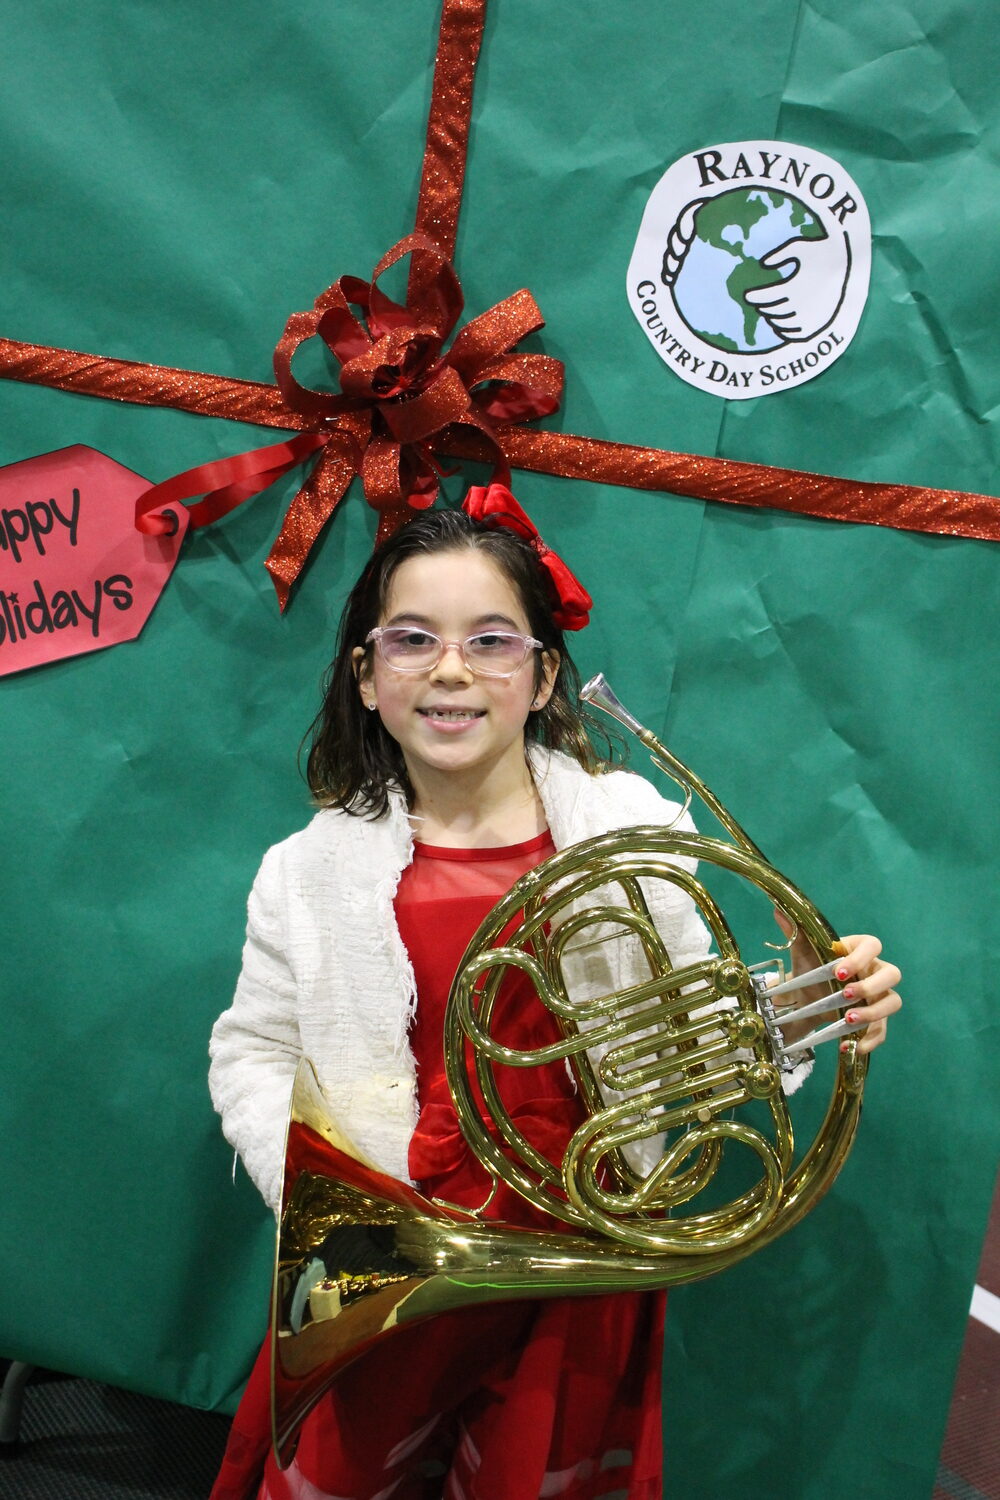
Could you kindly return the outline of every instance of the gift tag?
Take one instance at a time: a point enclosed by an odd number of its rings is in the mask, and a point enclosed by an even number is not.
[[[98,451],[80,444],[0,468],[0,676],[135,639],[139,635],[174,568],[187,527],[188,515],[183,506],[172,507],[177,523],[171,535],[145,536],[135,529],[135,503],[150,482]]]

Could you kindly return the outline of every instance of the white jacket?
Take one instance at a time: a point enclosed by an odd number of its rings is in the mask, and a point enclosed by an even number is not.
[[[413,840],[404,799],[396,794],[385,817],[373,821],[328,808],[317,813],[305,829],[267,851],[250,895],[243,965],[232,1006],[218,1019],[211,1038],[210,1090],[227,1139],[236,1148],[266,1201],[276,1210],[280,1199],[284,1135],[292,1081],[300,1055],[310,1058],[336,1118],[366,1155],[391,1175],[407,1181],[407,1151],[417,1116],[414,1061],[407,1036],[416,1000],[412,968],[395,920],[393,902],[401,872],[412,860]],[[532,749],[532,767],[556,849],[629,825],[673,823],[679,810],[639,776],[623,770],[592,777],[568,756]],[[657,880],[649,893],[651,912],[675,967],[700,959],[709,951],[710,937],[689,897],[667,881]],[[617,990],[650,974],[633,938],[591,950],[587,960],[587,990]],[[693,870],[694,860],[677,859],[678,864]],[[687,815],[676,826],[692,829]],[[660,1143],[646,1143],[658,1156]]]

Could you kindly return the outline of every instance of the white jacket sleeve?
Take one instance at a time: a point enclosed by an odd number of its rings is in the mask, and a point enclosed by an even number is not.
[[[667,951],[671,967],[677,970],[705,962],[713,952],[713,938],[694,901],[682,890],[665,879],[640,879],[655,926]],[[610,959],[618,973],[605,972],[600,952],[592,952],[582,971],[575,991],[587,998],[599,993],[611,994],[650,976],[638,939],[629,935],[616,941],[617,955]],[[648,783],[640,781],[638,787],[629,786],[637,824],[642,817],[653,827],[671,826],[681,833],[696,833],[696,827],[689,813],[662,799]],[[623,1151],[631,1166],[645,1177],[653,1170],[663,1154],[663,1137],[658,1135],[626,1144]],[[812,1061],[803,1060],[792,1073],[783,1075],[782,1083],[785,1093],[794,1092],[809,1073]],[[706,1018],[705,1041],[721,1040],[722,1034],[711,1025],[712,1011],[694,1009],[692,1019]],[[693,857],[677,855],[670,862],[693,875],[698,865]],[[590,893],[589,900],[607,899],[613,907],[617,898],[606,888]],[[603,1084],[599,1084],[609,1104],[626,1097]],[[597,1066],[607,1049],[604,1045],[590,1050],[591,1061]],[[633,1039],[657,1036],[657,1027],[634,1033]],[[735,1051],[731,1056],[751,1061],[752,1054]]]
[[[275,1213],[280,1205],[285,1130],[292,1083],[301,1051],[297,1010],[297,984],[288,959],[278,894],[282,887],[282,851],[279,845],[266,854],[248,900],[248,924],[241,971],[232,1006],[215,1022],[210,1043],[209,1085],[213,1103],[221,1117],[223,1133],[239,1154],[252,1180]]]
[[[677,969],[702,960],[713,950],[712,937],[693,901],[685,899],[676,915],[666,914],[657,916],[657,928],[668,943],[674,965]],[[813,1058],[811,1052],[802,1057],[792,1070],[782,1073],[782,1090],[786,1096],[795,1093],[812,1072]],[[680,831],[697,834],[697,828],[689,812],[677,817],[676,828]],[[697,866],[696,860],[679,858],[676,862],[693,873]],[[734,1055],[749,1061],[752,1054],[737,1051]]]

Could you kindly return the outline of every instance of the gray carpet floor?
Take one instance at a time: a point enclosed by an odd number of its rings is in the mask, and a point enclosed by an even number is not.
[[[218,1468],[229,1427],[229,1419],[82,1380],[37,1378],[26,1389],[18,1444],[0,1456],[0,1500],[206,1500]]]

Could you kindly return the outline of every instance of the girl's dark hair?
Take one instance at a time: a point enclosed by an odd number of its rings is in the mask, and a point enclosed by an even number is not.
[[[388,789],[397,787],[412,804],[413,793],[399,746],[386,731],[378,714],[366,711],[361,701],[353,652],[379,622],[395,572],[409,557],[470,548],[484,553],[512,583],[526,611],[529,631],[550,651],[559,652],[559,666],[553,690],[544,708],[531,712],[525,728],[526,741],[567,753],[591,773],[603,766],[588,737],[588,727],[607,743],[607,736],[578,703],[579,676],[564,643],[562,631],[553,623],[548,577],[530,544],[509,530],[488,528],[455,509],[424,512],[385,541],[373,554],[346,602],[339,629],[335,656],[323,682],[323,705],[308,733],[307,780],[317,804],[361,816],[380,817],[388,810]],[[536,687],[542,685],[541,651],[536,656]]]

